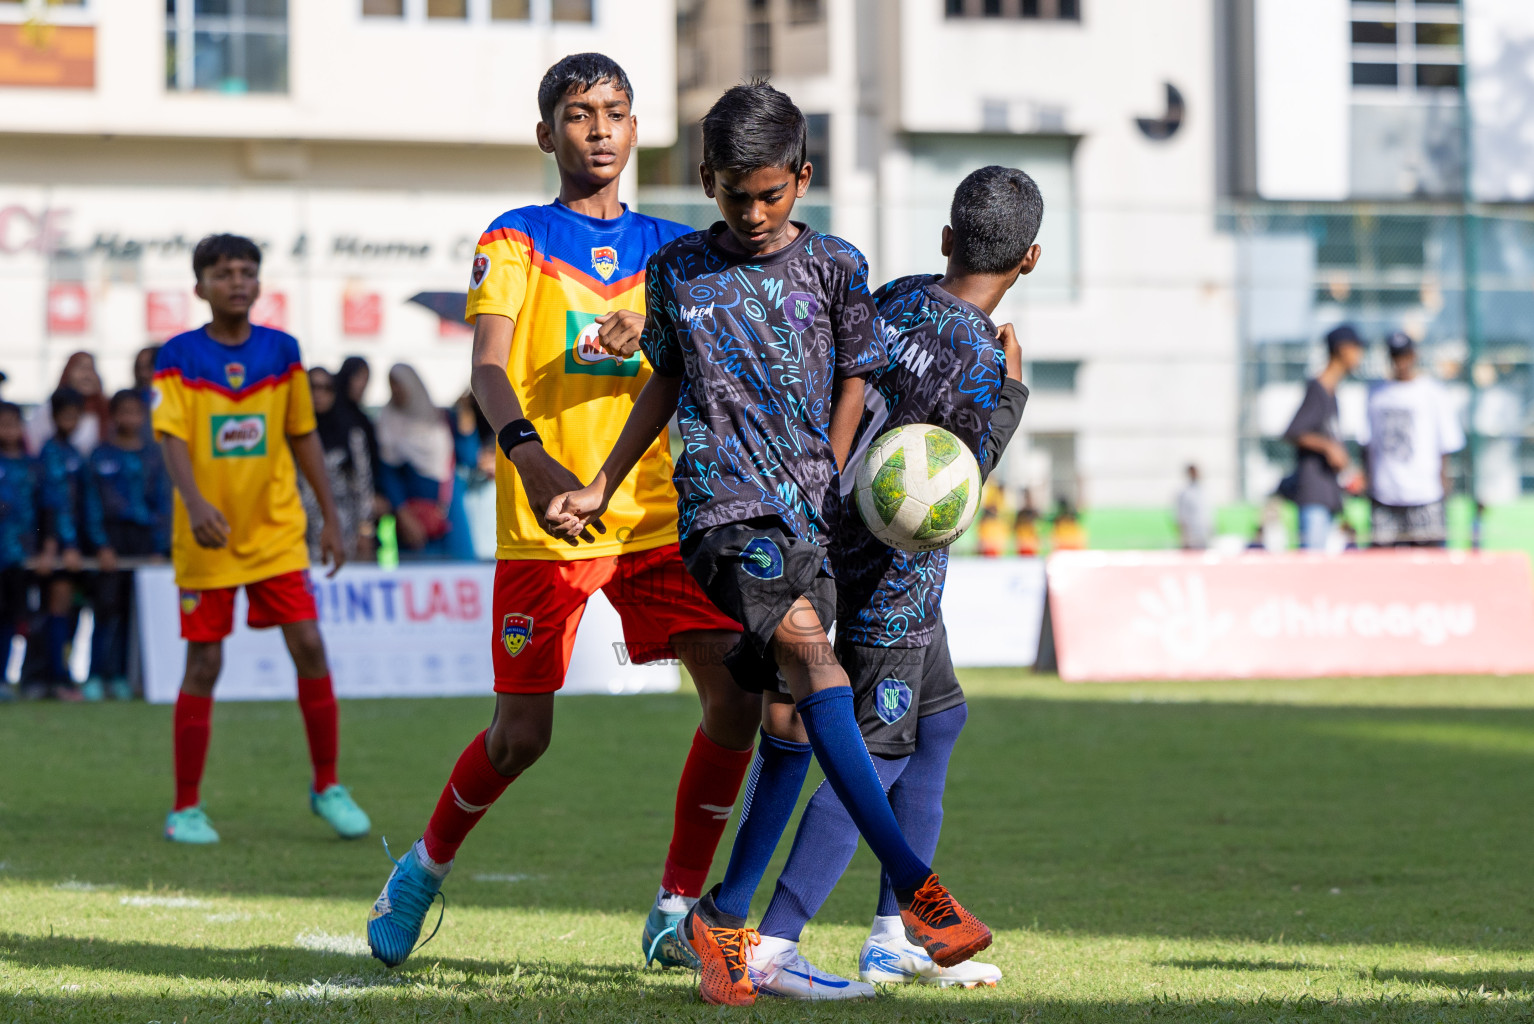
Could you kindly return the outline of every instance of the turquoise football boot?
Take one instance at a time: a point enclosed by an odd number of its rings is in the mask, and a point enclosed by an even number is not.
[[[407,959],[416,947],[426,914],[435,898],[440,894],[442,880],[422,865],[413,847],[395,862],[385,840],[385,850],[395,865],[380,895],[371,909],[366,926],[369,945],[373,956],[391,968],[397,967]],[[439,914],[438,929],[442,922]]]
[[[165,838],[174,842],[197,845],[206,845],[218,843],[220,838],[200,805],[171,812],[167,815],[164,832]]]
[[[644,955],[646,967],[654,961],[664,968],[698,969],[698,962],[689,945],[680,938],[677,928],[686,916],[695,900],[667,892],[662,889],[648,915],[641,935],[641,951]]]
[[[342,839],[354,839],[366,836],[370,831],[371,823],[367,814],[358,806],[344,786],[333,784],[320,793],[310,792],[311,811],[331,825]]]

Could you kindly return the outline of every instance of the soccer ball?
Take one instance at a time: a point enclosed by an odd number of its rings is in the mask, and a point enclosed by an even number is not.
[[[937,426],[917,423],[893,429],[879,436],[871,445],[857,473],[853,497],[864,522],[877,538],[891,547],[914,552],[933,550],[951,544],[970,524],[978,508],[982,485],[976,458],[954,434]]]

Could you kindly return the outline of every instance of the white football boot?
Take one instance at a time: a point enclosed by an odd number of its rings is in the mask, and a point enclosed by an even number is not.
[[[875,918],[871,932],[859,955],[859,975],[866,982],[889,984],[917,983],[930,986],[972,988],[980,986],[995,987],[1001,979],[1001,971],[994,965],[972,960],[947,968],[935,964],[922,947],[910,943],[900,916],[880,916]]]
[[[799,953],[797,942],[777,937],[762,935],[758,944],[748,948],[747,971],[759,994],[799,1000],[843,1000],[873,998],[877,992],[872,985],[836,976],[816,967]]]

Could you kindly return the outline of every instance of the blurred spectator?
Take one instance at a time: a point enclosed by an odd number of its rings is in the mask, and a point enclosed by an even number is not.
[[[387,502],[382,496],[380,484],[381,473],[376,430],[373,422],[363,410],[361,403],[370,378],[370,369],[365,359],[358,356],[346,357],[335,375],[336,408],[349,429],[356,428],[362,430],[367,438],[368,474],[373,483],[375,498],[372,518],[376,520],[389,511]]]
[[[81,455],[89,455],[101,438],[109,415],[108,405],[93,356],[80,350],[68,358],[61,374],[59,389],[71,390],[81,397],[82,413],[71,444]],[[54,434],[53,421],[47,406],[38,406],[27,424],[27,440],[30,451],[40,454],[44,445]]]
[[[1213,530],[1212,514],[1201,486],[1199,469],[1194,463],[1186,467],[1187,484],[1177,493],[1175,504],[1176,521],[1182,550],[1201,551],[1208,548]]]
[[[135,356],[133,367],[134,388],[147,409],[154,409],[153,380],[156,361],[161,345],[151,344],[141,349]],[[145,416],[143,430],[146,442],[155,442],[151,417]]]
[[[79,393],[66,387],[56,391],[49,402],[54,434],[44,443],[40,457],[42,472],[42,553],[39,559],[39,573],[48,579],[41,622],[40,645],[29,643],[23,683],[24,694],[35,697],[51,691],[59,699],[75,701],[83,699],[70,678],[67,663],[67,651],[78,621],[77,600],[82,554],[100,554],[103,568],[115,570],[115,557],[104,532],[99,492],[86,457],[71,442],[83,419],[84,399]],[[61,558],[65,573],[53,574],[55,560]]]
[[[1319,375],[1308,382],[1303,400],[1285,434],[1285,439],[1297,449],[1296,471],[1280,485],[1280,492],[1299,506],[1301,546],[1308,550],[1324,550],[1332,528],[1333,518],[1341,510],[1343,490],[1338,476],[1353,469],[1351,460],[1341,439],[1336,390],[1341,381],[1359,365],[1363,354],[1362,342],[1353,328],[1345,323],[1327,334],[1328,363]]]
[[[370,367],[366,359],[360,356],[350,356],[345,358],[336,374],[338,389],[338,398],[352,406],[360,409],[371,375]]]
[[[1408,335],[1395,331],[1386,340],[1392,368],[1392,379],[1375,386],[1368,399],[1365,437],[1370,495],[1372,499],[1371,545],[1376,546],[1443,546],[1446,542],[1445,498],[1449,487],[1449,456],[1465,447],[1465,437],[1446,389],[1436,380],[1420,372],[1415,344]]]
[[[1022,505],[1018,511],[1014,521],[1013,538],[1015,553],[1021,557],[1037,557],[1040,552],[1040,540],[1038,526],[1039,515],[1033,500],[1031,489],[1025,487],[1023,494]]]
[[[1065,499],[1060,499],[1058,504],[1052,532],[1052,551],[1084,550],[1089,546],[1086,528],[1081,522],[1076,512]]]
[[[0,403],[0,700],[11,700],[12,691],[5,677],[14,636],[28,617],[28,579],[25,562],[34,552],[39,485],[36,462],[28,456],[24,442],[24,423],[20,407],[10,403]]]
[[[1005,494],[1000,487],[988,482],[982,492],[978,526],[978,554],[983,557],[1000,557],[1007,547],[1009,528],[1003,517],[1003,512],[1006,502]]]
[[[1261,548],[1270,552],[1280,552],[1289,550],[1289,533],[1285,515],[1285,503],[1280,497],[1269,497],[1262,508],[1258,533]]]
[[[355,404],[338,400],[337,379],[324,369],[316,367],[308,370],[319,435],[348,560],[372,559],[374,550],[374,484],[369,446],[370,425]],[[316,495],[300,474],[299,489],[308,520],[307,541],[312,559],[321,560],[320,537],[323,520]]]
[[[0,371],[0,387],[1,389],[8,379],[8,375],[4,371]]]
[[[472,542],[466,537],[453,538],[454,440],[446,415],[434,405],[418,374],[407,364],[396,364],[389,372],[390,401],[379,413],[377,429],[381,466],[380,487],[394,511],[401,553],[430,558],[472,557]]]
[[[455,442],[456,474],[454,500],[455,506],[461,503],[475,558],[494,559],[496,544],[496,501],[494,485],[495,456],[497,449],[494,433],[470,390],[465,390],[454,406],[452,421]]]
[[[144,440],[144,427],[149,411],[138,389],[128,389],[116,393],[110,401],[111,432],[90,456],[91,475],[99,491],[107,548],[117,556],[156,560],[169,555],[172,489],[158,445]],[[99,701],[109,692],[114,699],[127,700],[134,696],[128,680],[128,628],[133,586],[132,572],[109,569],[104,549],[101,570],[96,576],[93,592],[94,625],[89,676],[81,692],[87,701]]]

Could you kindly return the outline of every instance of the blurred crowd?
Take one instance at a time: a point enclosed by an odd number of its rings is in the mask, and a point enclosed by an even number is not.
[[[129,658],[133,626],[133,568],[169,560],[172,487],[150,424],[157,345],[140,350],[132,364],[132,386],[108,395],[93,355],[80,351],[70,356],[49,399],[28,411],[0,397],[0,700],[50,697],[71,702],[135,697]],[[334,372],[316,366],[308,371],[320,439],[350,561],[393,563],[407,559],[467,560],[494,555],[494,435],[467,391],[448,411],[434,405],[418,373],[406,363],[388,370],[389,401],[372,415],[361,404],[372,373],[365,359],[351,356]],[[319,558],[319,502],[303,479],[299,486],[309,515],[311,555]],[[88,608],[89,669],[79,685],[70,671]]]

